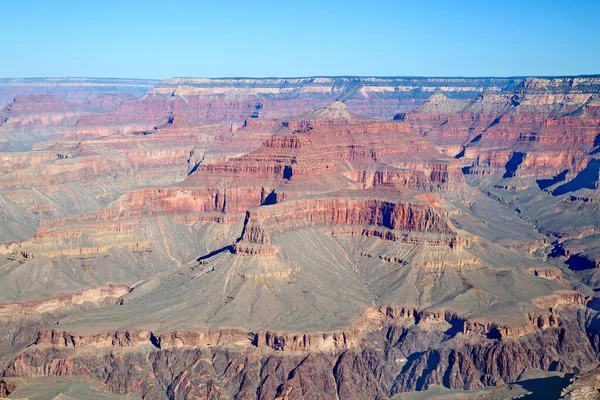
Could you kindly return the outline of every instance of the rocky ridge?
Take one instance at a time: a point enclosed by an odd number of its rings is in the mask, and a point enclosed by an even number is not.
[[[18,377],[89,377],[111,392],[150,398],[222,397],[227,398],[378,398],[438,386],[469,391],[513,381],[532,369],[579,373],[598,363],[597,300],[593,267],[579,269],[578,257],[594,260],[594,201],[598,178],[595,161],[598,131],[597,83],[595,78],[488,80],[467,88],[473,80],[342,79],[339,91],[324,89],[337,80],[168,80],[140,100],[112,97],[98,100],[96,111],[55,98],[20,98],[5,109],[4,133],[46,134],[31,141],[33,152],[2,152],[0,186],[3,222],[14,234],[2,243],[3,313],[6,323],[0,336],[3,388],[8,392]],[[435,94],[414,111],[397,103],[413,84]],[[582,216],[569,219],[543,210],[575,210]],[[392,121],[377,120],[383,109],[400,113]]]

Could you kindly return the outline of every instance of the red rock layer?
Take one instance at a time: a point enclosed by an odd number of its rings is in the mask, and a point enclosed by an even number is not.
[[[514,153],[523,154],[523,162],[516,166],[516,171],[511,171],[511,176],[527,177],[552,176],[566,169],[576,173],[582,170],[589,160],[588,154],[596,145],[599,132],[600,116],[598,109],[600,103],[593,93],[564,94],[558,93],[552,94],[537,92],[528,83],[517,94],[483,95],[472,101],[451,100],[441,95],[434,95],[420,108],[404,117],[414,130],[432,141],[438,149],[448,155],[461,157],[463,165],[470,167],[468,173],[479,175],[505,173],[509,161]]]
[[[294,229],[301,229],[317,225],[370,225],[379,226],[395,230],[443,233],[454,233],[443,218],[429,205],[425,203],[384,200],[364,198],[352,198],[352,194],[348,194],[343,197],[303,199],[292,200],[266,207],[261,207],[248,212],[245,229],[242,240],[253,243],[268,244],[268,231],[280,231]]]
[[[427,191],[461,187],[464,183],[458,162],[441,155],[425,140],[410,133],[408,124],[400,122],[375,122],[357,118],[349,113],[342,103],[310,113],[300,119],[297,126],[305,129],[299,132],[292,123],[251,120],[239,132],[242,138],[247,132],[252,137],[269,136],[258,150],[220,162],[205,162],[204,157],[194,166],[192,175],[182,183],[163,188],[147,188],[130,191],[108,207],[72,217],[43,221],[34,239],[47,241],[59,236],[83,236],[86,232],[95,235],[110,233],[118,234],[121,241],[137,248],[146,246],[129,235],[135,230],[141,217],[157,215],[171,215],[183,221],[205,221],[234,222],[250,209],[246,223],[245,235],[234,251],[241,254],[270,256],[276,254],[277,248],[254,246],[249,244],[268,244],[268,231],[304,228],[314,225],[370,225],[397,231],[413,230],[443,234],[454,234],[440,208],[433,209],[434,200],[421,201],[402,191],[408,189]],[[113,168],[121,169],[125,166],[148,170],[158,165],[162,168],[179,164],[187,156],[184,148],[172,147],[193,136],[186,120],[176,116],[147,134],[84,141],[77,149],[58,163],[38,164],[47,170],[43,179],[38,176],[27,178],[59,183],[111,174]],[[103,145],[122,155],[114,163],[99,155],[83,155],[100,151]],[[170,149],[148,151],[145,147],[132,147],[146,137],[143,142],[169,143]],[[286,204],[264,207],[259,206],[282,202]],[[85,161],[98,163],[86,168]],[[265,240],[257,239],[262,234]]]
[[[409,127],[401,122],[385,123],[358,120],[354,119],[350,122],[328,121],[308,121],[304,119],[294,122],[301,130],[295,129],[292,121],[278,126],[277,122],[249,121],[247,127],[258,128],[280,132],[264,142],[261,148],[244,156],[231,159],[225,163],[200,166],[193,179],[199,181],[213,176],[231,177],[246,176],[255,179],[311,179],[320,174],[334,175],[338,172],[343,172],[346,177],[361,183],[366,188],[387,183],[394,183],[413,188],[424,188],[429,185],[433,188],[443,188],[462,184],[463,179],[459,163],[439,155],[428,142],[409,133]],[[285,190],[278,190],[277,197],[282,200]]]

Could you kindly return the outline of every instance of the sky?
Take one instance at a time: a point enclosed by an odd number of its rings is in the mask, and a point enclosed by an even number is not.
[[[371,76],[541,76],[600,74],[600,0],[477,0],[359,0],[250,1],[110,0],[0,0],[0,77],[119,77],[123,78],[226,77]]]

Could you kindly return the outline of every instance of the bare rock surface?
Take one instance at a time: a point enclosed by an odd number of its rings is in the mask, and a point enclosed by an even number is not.
[[[600,346],[599,202],[600,84],[597,77],[497,79],[363,78],[236,79],[173,78],[144,91],[153,82],[102,82],[59,80],[53,96],[45,92],[51,81],[0,81],[0,100],[10,85],[14,92],[0,116],[0,396],[41,398],[233,398],[237,399],[510,398],[533,395],[593,399]],[[95,94],[84,95],[73,86],[98,84]]]

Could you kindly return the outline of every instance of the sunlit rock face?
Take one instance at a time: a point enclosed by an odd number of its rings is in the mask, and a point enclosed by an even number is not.
[[[0,396],[35,387],[37,379],[52,386],[64,381],[78,390],[157,399],[214,398],[392,398],[400,393],[443,386],[455,390],[481,390],[514,382],[534,370],[579,374],[569,393],[590,387],[588,369],[599,362],[598,300],[600,253],[599,183],[600,81],[596,78],[356,78],[240,79],[173,78],[162,82],[45,80],[0,83],[0,100],[10,92],[0,116]]]

